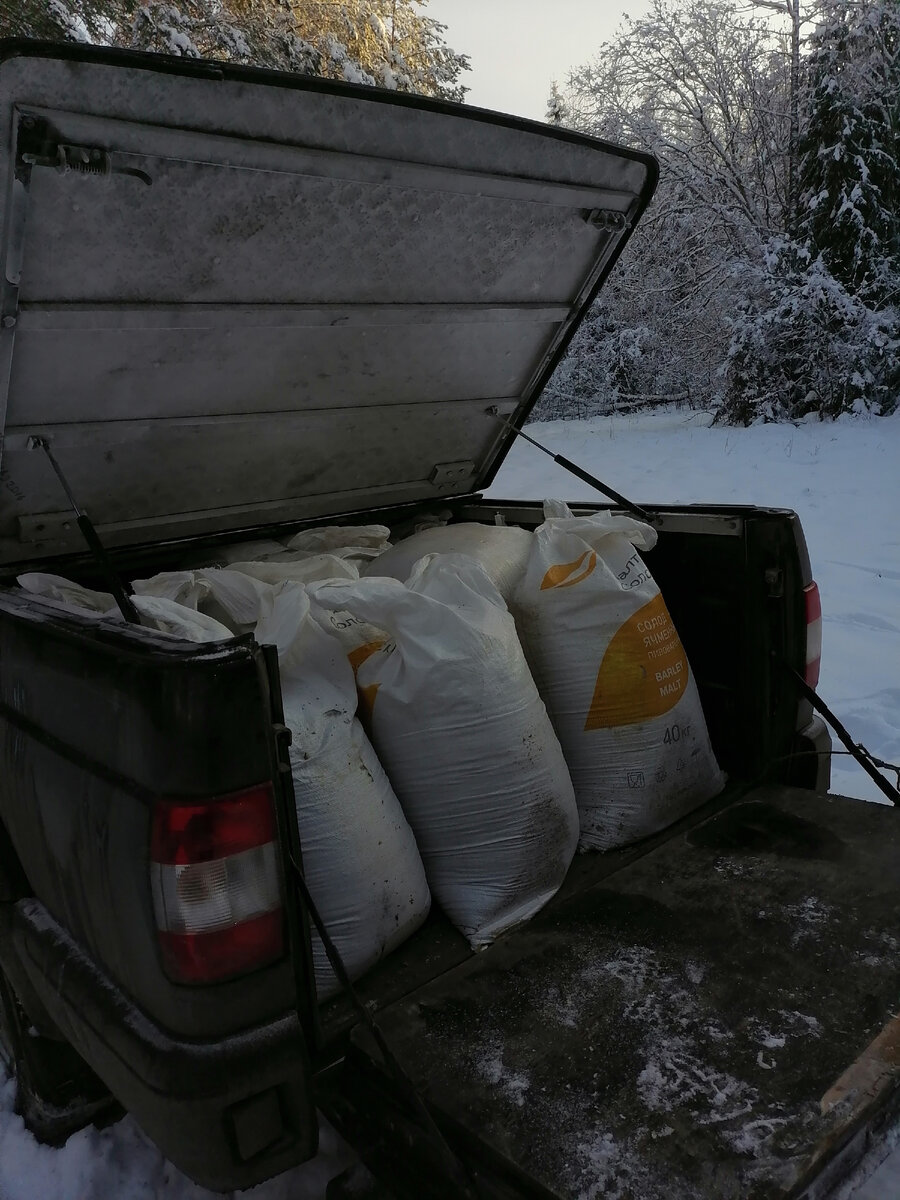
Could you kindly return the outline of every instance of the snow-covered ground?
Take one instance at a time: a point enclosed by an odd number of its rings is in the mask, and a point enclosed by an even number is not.
[[[644,503],[736,502],[793,508],[801,515],[824,608],[824,645],[820,691],[854,736],[880,758],[897,763],[900,755],[900,416],[733,429],[709,428],[709,416],[681,411],[658,411],[652,414],[530,426],[530,434],[598,474],[622,493]],[[129,1117],[108,1130],[83,1130],[58,1151],[36,1145],[13,1112],[14,1086],[0,1068],[0,1200],[211,1200],[212,1194],[193,1185],[161,1157]],[[531,446],[518,443],[490,493],[496,497],[588,499],[595,494]],[[320,1158],[242,1195],[251,1200],[322,1200],[326,1181],[351,1160],[332,1130],[325,1129]],[[863,1188],[853,1191],[852,1200],[887,1200],[900,1195],[900,1151],[896,1149]],[[873,801],[881,795],[851,759],[836,758],[832,785],[834,790]]]

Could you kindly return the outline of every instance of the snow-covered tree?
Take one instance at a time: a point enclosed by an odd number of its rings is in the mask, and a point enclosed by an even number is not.
[[[801,148],[801,233],[813,255],[820,255],[829,271],[853,294],[877,306],[897,302],[900,283],[900,4],[895,0],[860,0],[856,3],[831,4],[824,20],[814,33],[806,65],[810,81],[808,112]]]
[[[857,3],[830,4],[812,38],[803,66],[807,79],[800,144],[799,210],[795,238],[774,239],[754,285],[732,319],[732,337],[723,373],[725,414],[736,420],[801,416],[813,410],[829,417],[864,406],[877,413],[893,411],[900,396],[900,52],[900,10],[895,0],[861,0]]]
[[[455,100],[462,100],[467,89],[458,83],[461,72],[468,69],[468,59],[447,48],[443,38],[446,26],[419,11],[429,0],[345,0],[338,4],[317,0],[290,0],[300,36],[319,48],[323,55],[323,74],[354,79],[357,66],[364,77],[355,80]]]
[[[545,119],[547,123],[556,126],[563,126],[569,124],[569,117],[566,103],[558,88],[558,82],[554,80],[551,85],[551,92],[547,104]]]
[[[199,58],[211,58],[315,74],[462,101],[466,91],[459,76],[470,67],[466,56],[451,49],[444,40],[445,26],[424,13],[425,0],[146,0],[0,0],[0,35],[76,40]]]
[[[732,336],[723,369],[726,399],[721,414],[727,419],[744,424],[754,421],[801,417],[814,412],[832,418],[844,412],[865,411],[881,414],[893,411],[900,395],[900,330],[895,309],[874,310],[833,276],[820,257],[810,261],[806,247],[784,241],[773,243],[766,263],[759,273],[755,295],[741,305],[731,318]]]
[[[600,411],[639,399],[673,395],[719,410],[723,419],[745,420],[847,411],[866,402],[872,411],[890,411],[900,391],[896,366],[900,327],[898,132],[900,125],[900,0],[753,0],[739,6],[728,0],[653,0],[644,16],[628,20],[590,64],[571,73],[564,97],[572,127],[651,151],[661,160],[658,194],[547,391],[542,410]],[[810,43],[804,37],[816,15],[824,17]]]
[[[593,62],[570,75],[568,100],[576,127],[647,149],[662,159],[666,178],[677,183],[685,198],[706,209],[737,248],[784,227],[788,199],[785,175],[790,134],[789,63],[769,19],[740,11],[728,0],[653,0],[646,15],[626,19],[613,41],[603,46]]]
[[[601,137],[646,149],[661,159],[661,177],[657,195],[548,391],[547,403],[559,407],[566,395],[587,396],[594,380],[594,410],[672,394],[706,406],[716,403],[722,384],[717,368],[730,339],[729,317],[746,293],[748,267],[762,262],[767,241],[784,227],[788,202],[786,155],[790,140],[790,67],[780,36],[766,17],[738,12],[728,0],[655,0],[645,15],[627,20],[591,63],[571,74],[565,96],[572,126]]]

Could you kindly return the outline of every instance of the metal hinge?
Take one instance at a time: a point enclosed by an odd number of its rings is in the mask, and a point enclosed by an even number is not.
[[[78,145],[65,142],[53,125],[44,118],[32,115],[23,115],[19,121],[16,166],[19,175],[29,172],[34,167],[50,168],[63,175],[70,173],[106,178],[113,174],[128,175],[139,179],[148,186],[153,182],[147,173],[136,168],[114,166],[111,153],[102,147]]]
[[[434,465],[428,477],[428,482],[439,489],[444,489],[458,486],[461,481],[469,479],[475,473],[475,464],[472,460],[459,461],[439,463]]]

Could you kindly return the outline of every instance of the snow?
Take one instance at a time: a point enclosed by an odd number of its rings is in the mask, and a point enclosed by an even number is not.
[[[791,508],[800,513],[822,599],[824,623],[821,693],[858,740],[881,759],[900,762],[900,536],[895,515],[900,494],[900,418],[846,417],[836,422],[758,425],[745,429],[711,427],[709,414],[666,409],[640,415],[532,425],[529,434],[598,474],[625,495],[645,503],[744,503]],[[58,1150],[37,1145],[13,1112],[14,1086],[0,1069],[0,1197],[15,1200],[43,1196],[57,1200],[212,1200],[212,1194],[192,1184],[159,1154],[130,1117],[105,1130],[84,1129]],[[663,1025],[651,1012],[641,1086],[649,1106],[664,1106],[673,1089],[691,1087],[713,1123],[725,1112],[752,1101],[729,1078],[697,1073],[696,1048],[685,1043],[678,1026]],[[596,494],[532,447],[519,442],[490,492],[493,497],[592,499]],[[323,1200],[326,1181],[352,1161],[352,1154],[328,1125],[323,1125],[321,1154],[315,1161],[240,1195],[255,1200]],[[839,1200],[875,1200],[900,1194],[900,1129],[873,1149],[873,1159],[839,1194]],[[630,1195],[641,1176],[641,1163],[599,1129],[578,1151],[596,1181],[598,1163],[607,1169],[603,1196]],[[768,1062],[788,1036],[820,1036],[815,1020],[800,1012],[783,1012],[783,1027],[758,1030],[758,1043]],[[834,759],[832,790],[876,802],[883,797],[851,759]],[[481,1069],[508,1089],[516,1104],[528,1102],[528,1079],[505,1068],[500,1047],[486,1047]],[[608,966],[634,993],[634,1005],[648,1002],[642,986],[654,964],[624,951]],[[804,906],[804,931],[813,935],[824,911],[813,896]],[[777,1127],[777,1113],[763,1113],[754,1134],[764,1144]],[[570,998],[558,1015],[563,1024],[578,1020]],[[688,980],[703,972],[702,962],[686,964]],[[561,1005],[559,997],[548,997],[548,1007]],[[866,952],[891,951],[873,944]]]
[[[5,1200],[112,1200],[221,1200],[221,1193],[213,1193],[192,1183],[160,1154],[129,1116],[106,1130],[87,1128],[72,1136],[63,1148],[53,1149],[39,1145],[24,1129],[22,1119],[13,1113],[15,1086],[0,1066],[0,1196]],[[320,1153],[315,1160],[254,1188],[236,1194],[243,1200],[322,1200],[328,1180],[354,1162],[354,1156],[331,1127],[321,1122]]]
[[[76,13],[72,13],[61,0],[50,0],[47,6],[50,13],[59,20],[71,40],[85,44],[89,43],[93,40],[90,32],[81,16]]]
[[[488,1082],[496,1086],[519,1108],[525,1105],[530,1082],[529,1078],[525,1073],[512,1071],[503,1063],[503,1047],[498,1043],[493,1043],[476,1057],[476,1072]]]

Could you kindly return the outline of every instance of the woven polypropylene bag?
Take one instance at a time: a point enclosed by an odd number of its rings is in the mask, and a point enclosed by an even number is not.
[[[631,517],[603,512],[590,516],[573,516],[563,504],[546,502],[544,524],[536,531],[531,557],[513,600],[518,629],[537,683],[563,747],[578,801],[582,848],[608,849],[631,842],[665,827],[721,790],[725,780],[713,756],[695,679],[658,587],[637,550],[655,545],[656,531]]]
[[[305,876],[310,892],[351,978],[356,978],[413,933],[430,911],[430,894],[414,836],[384,771],[355,713],[357,702],[354,674],[341,646],[312,616],[305,587],[287,582],[264,596],[255,638],[262,644],[274,644],[278,650],[285,724],[292,733],[290,758]],[[320,1000],[336,991],[338,985],[317,934],[311,934],[317,990]]]
[[[405,582],[409,577],[417,561],[425,555],[435,553],[462,553],[479,562],[506,602],[525,570],[534,538],[530,532],[514,526],[498,526],[469,522],[455,524],[434,526],[417,532],[386,550],[365,567],[362,573],[367,576],[389,576]]]
[[[510,613],[482,567],[460,554],[426,556],[415,568],[407,586],[387,577],[368,577],[354,584],[327,583],[314,588],[318,603],[348,612],[388,633],[388,640],[359,665],[357,678],[364,708],[368,710],[373,741],[415,832],[433,894],[453,922],[477,948],[532,915],[556,892],[575,853],[578,815],[563,755],[527,666]]]

